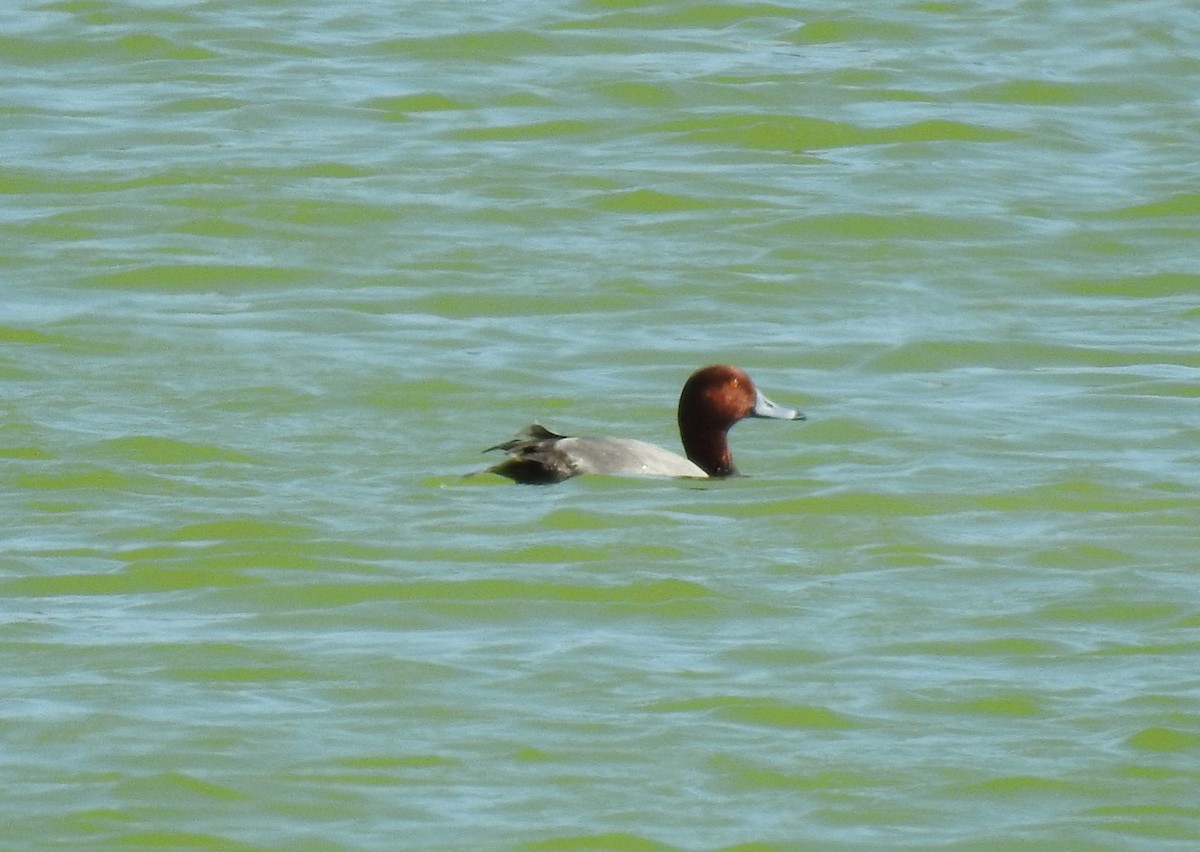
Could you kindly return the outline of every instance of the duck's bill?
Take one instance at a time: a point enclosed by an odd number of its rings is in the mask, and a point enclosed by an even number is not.
[[[781,406],[775,403],[756,390],[756,401],[754,407],[750,413],[751,417],[787,420],[806,420],[805,414],[799,411]]]

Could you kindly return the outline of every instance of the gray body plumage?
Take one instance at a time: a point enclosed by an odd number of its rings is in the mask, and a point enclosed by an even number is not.
[[[705,471],[685,457],[644,441],[611,437],[571,437],[559,435],[535,423],[512,440],[491,448],[504,450],[510,457],[490,470],[521,481],[555,482],[585,473],[631,476],[708,477]]]

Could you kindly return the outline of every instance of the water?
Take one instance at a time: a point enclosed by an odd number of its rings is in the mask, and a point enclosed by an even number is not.
[[[0,779],[0,844],[10,849],[170,847],[360,849],[1193,848],[1200,839],[1200,590],[1196,524],[1200,485],[1197,79],[1200,12],[1169,2],[794,4],[563,2],[456,5],[65,2],[11,4],[0,13],[0,192],[0,412]],[[747,422],[732,433],[742,480],[715,483],[590,479],[534,489],[480,476],[482,451],[535,418],[558,431],[627,434],[676,448],[674,397],[693,367],[723,360],[747,369],[771,398],[809,413],[806,424]]]

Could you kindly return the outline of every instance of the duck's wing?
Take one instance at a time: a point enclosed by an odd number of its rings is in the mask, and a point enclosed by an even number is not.
[[[570,456],[557,448],[558,443],[568,437],[551,431],[534,422],[511,440],[488,448],[485,452],[499,449],[510,455],[506,460],[487,470],[525,484],[550,484],[567,479],[581,472]]]

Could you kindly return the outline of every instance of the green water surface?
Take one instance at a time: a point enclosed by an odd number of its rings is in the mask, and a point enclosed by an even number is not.
[[[1200,13],[1180,2],[647,3],[592,0],[458,4],[65,1],[9,3],[0,15],[0,848],[19,849],[1193,849],[1200,841],[1200,110]],[[690,371],[712,361],[741,365],[775,401],[807,411],[807,423],[745,422],[731,436],[742,479],[712,482],[583,478],[550,488],[519,487],[485,474],[483,450],[535,419],[563,433],[631,435],[676,449],[674,399]]]

